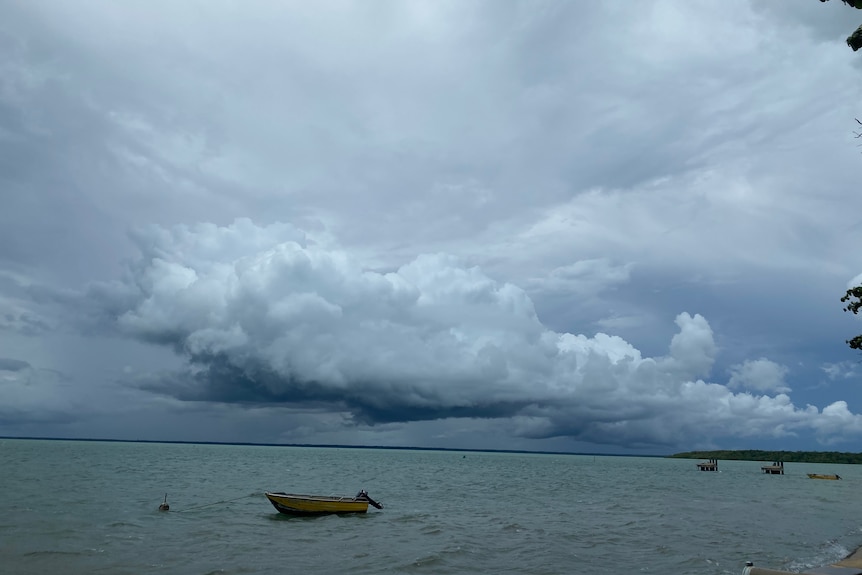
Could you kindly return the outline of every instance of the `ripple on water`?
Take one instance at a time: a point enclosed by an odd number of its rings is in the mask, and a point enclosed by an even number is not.
[[[857,505],[843,485],[814,485],[804,477],[762,478],[757,464],[728,463],[718,475],[699,474],[689,462],[657,459],[509,454],[461,454],[409,451],[7,441],[2,449],[13,457],[0,460],[11,496],[0,502],[0,571],[5,575],[40,573],[88,574],[263,573],[295,572],[311,575],[345,572],[345,558],[353,575],[412,572],[445,573],[569,573],[669,572],[705,575],[739,574],[745,559],[774,568],[818,566],[837,559],[862,541]],[[258,486],[304,492],[353,493],[357,482],[380,498],[387,509],[366,515],[294,518],[274,512]],[[862,478],[862,467],[835,470],[845,478],[848,489]],[[45,491],[58,494],[57,507],[38,506]],[[160,514],[156,509],[167,490],[173,512]]]
[[[50,550],[35,550],[22,554],[26,557],[51,556],[55,556],[59,557],[66,556],[74,557],[91,554],[94,553],[88,550],[76,551]]]

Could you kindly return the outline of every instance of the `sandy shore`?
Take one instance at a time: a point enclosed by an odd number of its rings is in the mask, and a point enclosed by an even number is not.
[[[839,562],[826,566],[807,570],[797,575],[862,575],[862,547],[858,547],[855,551]],[[752,566],[743,571],[744,575],[796,575],[789,572],[756,567]]]
[[[859,547],[852,553],[847,557],[841,561],[834,565],[838,567],[843,567],[854,568],[862,570],[862,547]]]

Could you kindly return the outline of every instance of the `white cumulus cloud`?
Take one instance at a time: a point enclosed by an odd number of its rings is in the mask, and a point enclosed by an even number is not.
[[[496,280],[446,254],[423,254],[388,273],[371,270],[349,252],[314,243],[300,229],[284,224],[259,226],[246,219],[227,226],[205,225],[149,228],[135,235],[141,254],[122,281],[91,286],[87,309],[100,308],[113,329],[129,337],[169,346],[186,361],[186,371],[147,378],[145,388],[184,400],[287,405],[312,404],[351,414],[354,422],[370,424],[463,418],[510,420],[513,432],[526,437],[565,437],[613,445],[670,445],[726,435],[782,437],[808,427],[823,437],[857,431],[856,426],[835,426],[836,406],[795,408],[782,381],[787,369],[766,359],[748,361],[734,368],[728,385],[708,381],[718,351],[709,322],[699,314],[679,313],[667,356],[647,357],[620,337],[602,333],[590,335],[556,332],[543,326],[529,296],[518,286]]]
[[[763,393],[773,392],[778,393],[785,393],[792,390],[785,384],[784,378],[789,373],[786,367],[764,358],[749,360],[730,368],[731,376],[727,386],[735,389],[740,388]]]

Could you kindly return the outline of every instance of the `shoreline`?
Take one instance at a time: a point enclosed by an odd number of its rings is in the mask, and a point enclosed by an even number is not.
[[[862,545],[861,545],[845,558],[833,565],[838,567],[853,568],[862,571]]]
[[[743,575],[853,575],[862,575],[862,545],[861,545],[840,561],[826,566],[812,568],[800,573],[795,573],[787,571],[756,567],[751,564],[747,564],[743,571]]]

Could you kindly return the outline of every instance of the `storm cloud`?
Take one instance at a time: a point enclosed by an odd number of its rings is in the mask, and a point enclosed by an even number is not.
[[[860,370],[844,341],[862,330],[861,318],[842,312],[839,297],[862,276],[854,247],[862,242],[857,126],[862,59],[845,45],[855,12],[840,2],[785,0],[779,3],[657,0],[558,3],[535,0],[344,1],[321,10],[296,3],[241,4],[227,0],[57,2],[33,0],[0,5],[0,356],[0,434],[457,447],[657,452],[702,447],[853,448],[859,441]]]
[[[442,254],[424,254],[390,272],[373,271],[348,252],[318,245],[299,229],[288,225],[258,226],[246,219],[227,226],[151,227],[135,234],[141,256],[130,264],[125,281],[91,286],[84,309],[103,306],[104,330],[169,348],[185,360],[185,369],[138,383],[145,389],[189,401],[297,406],[308,404],[349,412],[357,425],[457,418],[510,418],[518,434],[534,438],[565,436],[595,443],[672,445],[680,435],[720,436],[787,435],[804,428],[829,435],[830,419],[843,418],[841,432],[862,431],[862,419],[839,404],[823,409],[794,407],[780,382],[786,370],[763,358],[734,367],[727,383],[709,381],[718,350],[707,319],[681,311],[666,356],[646,357],[623,339],[600,332],[592,336],[551,331],[539,321],[530,297],[520,287],[491,279],[479,269]],[[754,393],[730,391],[740,386]]]

